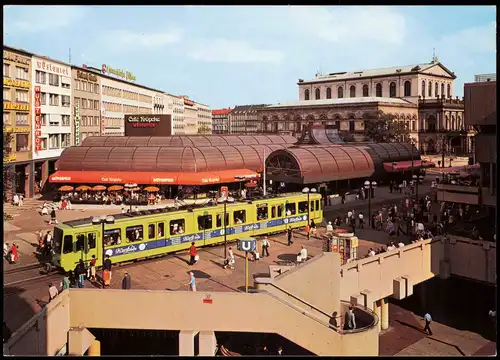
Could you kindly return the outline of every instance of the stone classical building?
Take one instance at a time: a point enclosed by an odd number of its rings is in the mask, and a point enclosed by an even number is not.
[[[260,121],[257,114],[257,110],[268,105],[263,104],[258,105],[248,105],[236,106],[233,110],[229,115],[229,133],[234,134],[255,133],[259,132],[260,128]]]
[[[258,110],[259,132],[287,132],[300,133],[306,124],[313,123],[336,124],[341,131],[348,131],[354,134],[363,132],[367,114],[375,110],[379,110],[395,115],[399,121],[404,121],[410,131],[410,135],[423,153],[450,152],[457,155],[471,152],[470,139],[474,133],[470,127],[466,127],[463,119],[464,105],[463,100],[453,99],[453,82],[456,78],[455,74],[449,70],[434,56],[431,62],[412,65],[352,72],[333,73],[326,75],[318,74],[311,80],[299,79],[299,102],[271,105]]]

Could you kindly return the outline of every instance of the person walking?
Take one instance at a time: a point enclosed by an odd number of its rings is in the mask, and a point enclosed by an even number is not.
[[[54,224],[52,223],[58,224],[58,222],[56,218],[56,212],[55,208],[52,208],[50,215],[51,217],[51,221],[50,219],[49,224]]]
[[[189,277],[190,275],[189,282],[185,285],[188,285],[190,289],[190,291],[196,292],[196,280],[193,272],[189,272]]]
[[[126,271],[123,279],[122,280],[122,289],[126,290],[131,289],[131,278],[128,272]]]
[[[232,247],[229,247],[228,252],[228,257],[225,262],[224,269],[230,268],[232,271],[234,268],[235,260],[233,250],[232,252]]]
[[[63,291],[70,288],[70,280],[69,275],[70,274],[66,273],[61,283],[61,290]]]
[[[358,215],[359,221],[359,225],[360,229],[363,229],[364,227],[364,217],[362,212],[361,211]]]
[[[90,261],[89,276],[88,276],[90,281],[95,281],[96,279],[96,260],[95,255],[92,255],[92,257]]]
[[[268,249],[270,245],[268,240],[266,236],[261,240],[262,252],[262,257],[269,256],[269,252]]]
[[[432,323],[432,318],[430,314],[428,313],[426,313],[424,317],[425,323],[424,332],[425,332],[432,336],[433,335],[432,331],[430,327],[431,321]]]
[[[354,330],[356,327],[355,316],[353,312],[353,306],[349,306],[349,310],[345,313],[344,324],[344,329],[347,330]]]
[[[189,252],[190,252],[190,258],[189,265],[191,266],[195,264],[196,263],[197,249],[195,245],[195,242],[192,242],[191,245]]]
[[[107,254],[103,264],[103,287],[110,286],[111,278],[111,271],[112,265],[109,254],[108,256]]]
[[[13,243],[10,249],[9,255],[10,253],[10,259],[9,259],[11,264],[15,264],[19,257],[18,251],[18,247],[16,243]]]
[[[288,246],[291,246],[293,243],[293,234],[292,229],[290,226],[287,230],[287,236],[288,242]]]
[[[59,292],[52,282],[51,284],[50,282],[48,291],[49,293],[49,302],[50,302],[56,298],[59,293]]]
[[[80,288],[84,288],[85,274],[85,265],[82,259],[80,259],[78,264],[76,266],[74,272],[77,277],[78,281],[78,287]]]

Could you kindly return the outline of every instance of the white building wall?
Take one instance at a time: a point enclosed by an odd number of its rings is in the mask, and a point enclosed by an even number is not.
[[[198,121],[197,108],[196,104],[194,105],[184,105],[184,116],[185,134],[192,135],[196,135],[198,132]]]
[[[166,114],[170,114],[172,118],[172,135],[180,135],[185,134],[184,111],[184,100],[181,98],[174,95],[168,94],[164,94],[166,101]]]
[[[105,120],[105,124],[104,135],[124,135],[124,114],[128,112],[123,110],[123,105],[126,105],[138,107],[147,108],[153,113],[153,105],[155,92],[141,87],[135,86],[132,84],[103,77],[101,79],[101,87],[100,91],[101,95],[101,115]],[[127,99],[122,97],[118,97],[107,95],[103,88],[106,86],[126,91],[133,92],[151,97],[151,101],[145,102]],[[107,109],[107,103],[113,103],[122,105],[122,111],[116,111]],[[110,119],[114,119],[115,121],[112,126],[110,123]],[[142,113],[139,109],[137,113]]]
[[[209,106],[204,104],[196,104],[198,108],[197,114],[198,118],[197,129],[204,127],[207,131],[203,133],[205,134],[211,134],[212,132],[212,117],[211,110]]]
[[[34,125],[34,130],[32,134],[33,148],[33,159],[37,160],[56,157],[59,157],[64,149],[72,145],[72,138],[71,113],[72,109],[71,98],[71,67],[39,57],[32,56],[32,99],[33,109],[35,109],[35,88],[39,85],[41,94],[45,94],[45,105],[40,105],[42,119],[45,118],[45,123],[41,123],[40,136],[42,144],[46,144],[46,148],[38,151],[36,145],[35,110],[32,111],[32,122]],[[58,87],[49,83],[50,74],[58,76]],[[50,94],[55,94],[57,101],[56,105],[50,105]],[[67,96],[67,106],[62,105],[63,96]],[[69,137],[69,141],[63,144],[63,140]],[[64,88],[62,84],[66,84]]]

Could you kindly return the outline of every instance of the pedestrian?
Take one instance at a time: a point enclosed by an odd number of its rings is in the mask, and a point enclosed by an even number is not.
[[[310,233],[312,236],[316,236],[317,232],[317,227],[314,221],[315,220],[311,220],[310,227]]]
[[[7,325],[5,321],[3,321],[3,342],[4,344],[8,342],[8,341],[11,337],[12,333],[10,329]]]
[[[355,316],[353,312],[353,306],[349,306],[349,310],[345,313],[344,324],[344,329],[347,330],[354,330],[356,327]]]
[[[195,264],[196,263],[197,249],[195,245],[195,242],[192,242],[191,245],[189,252],[190,252],[190,258],[189,265],[191,266]]]
[[[228,257],[225,262],[224,268],[230,268],[232,271],[234,268],[235,260],[233,250],[232,252],[232,247],[229,247],[228,252]]]
[[[69,275],[70,274],[66,273],[61,283],[61,291],[63,291],[70,288],[70,280]]]
[[[333,233],[333,228],[332,223],[330,220],[327,224],[326,228],[326,232],[329,234]]]
[[[394,192],[393,191],[393,181],[390,181],[389,186],[390,193]]]
[[[269,250],[270,244],[266,236],[261,240],[262,248],[262,257],[267,256],[269,256]]]
[[[10,246],[8,242],[6,242],[5,244],[4,242],[3,249],[4,258],[5,256],[8,261],[8,256],[10,252]]]
[[[369,257],[375,256],[376,254],[374,250],[372,249],[374,248],[370,248],[368,254]]]
[[[50,219],[49,224],[54,224],[52,223],[58,224],[58,222],[56,218],[56,212],[55,208],[52,208],[50,215],[51,217],[51,221]]]
[[[19,258],[18,247],[16,243],[13,243],[10,249],[10,263],[14,265]]]
[[[431,336],[433,335],[432,331],[430,327],[431,321],[432,323],[432,318],[430,314],[428,313],[426,313],[424,317],[425,323],[424,332],[428,332]]]
[[[111,271],[112,265],[109,254],[108,256],[107,254],[103,264],[103,285],[106,286],[110,286],[111,278],[112,274]]]
[[[126,270],[124,277],[122,281],[122,289],[126,290],[131,289],[131,278],[128,272]]]
[[[55,287],[53,283],[51,283],[50,282],[48,291],[49,293],[49,302],[50,302],[56,298],[59,293],[59,292],[56,287]]]
[[[288,246],[291,246],[293,243],[293,234],[292,229],[290,226],[287,230],[287,236],[288,242]]]
[[[363,229],[364,227],[364,217],[362,212],[360,212],[358,216],[359,218],[359,225],[360,229]]]
[[[193,272],[189,272],[189,282],[185,285],[188,285],[191,291],[196,292],[196,280]]]
[[[96,260],[95,255],[92,255],[92,257],[90,261],[89,276],[88,276],[90,281],[95,281],[96,279]]]
[[[282,346],[279,346],[277,351],[277,355],[283,355],[283,350]]]
[[[347,214],[346,223],[347,224],[349,224],[352,216],[352,212],[350,209]]]
[[[299,254],[301,261],[301,262],[305,262],[307,260],[308,256],[307,250],[304,245],[301,245],[301,249]]]
[[[82,259],[81,258],[75,268],[74,272],[78,280],[78,284],[77,282],[79,288],[84,288],[85,274],[85,265]]]
[[[24,204],[24,196],[25,195],[21,194],[19,196],[19,205],[21,208]]]

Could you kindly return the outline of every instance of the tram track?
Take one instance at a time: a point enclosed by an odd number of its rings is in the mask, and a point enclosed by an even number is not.
[[[45,264],[41,263],[34,263],[28,265],[14,268],[4,271],[4,295],[8,287],[21,284],[28,283],[50,277],[54,275],[59,275],[58,270],[46,272],[44,269]]]

